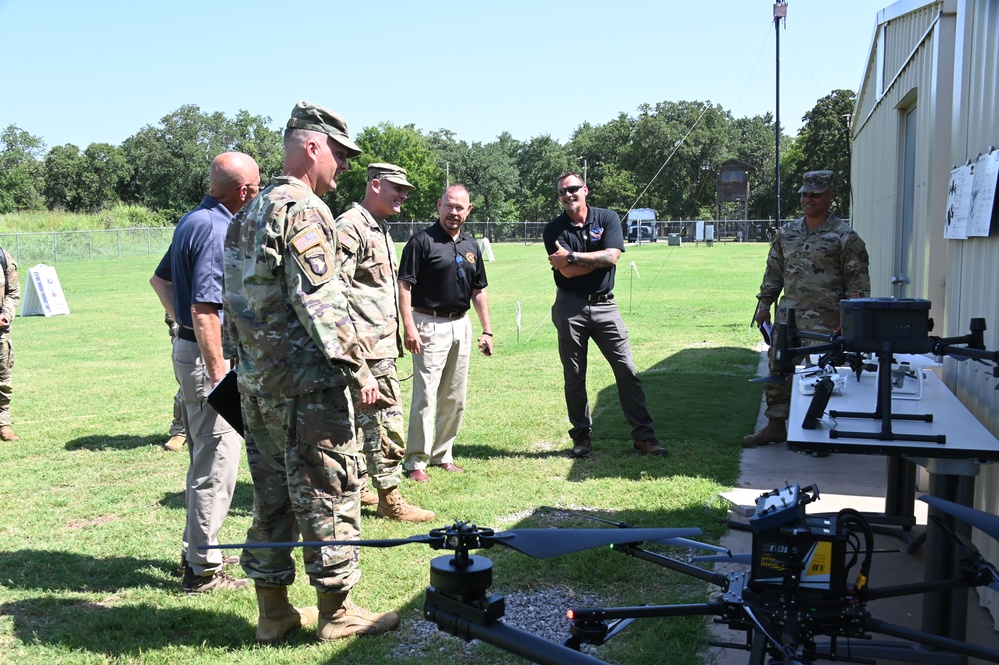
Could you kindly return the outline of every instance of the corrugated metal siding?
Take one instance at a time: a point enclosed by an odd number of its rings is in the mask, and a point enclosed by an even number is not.
[[[962,163],[993,146],[999,149],[999,85],[995,74],[999,71],[999,3],[994,0],[970,0],[965,4],[966,12],[958,22],[961,65],[954,102],[955,109],[954,134],[951,163]],[[986,348],[999,350],[999,229],[993,228],[990,237],[948,242],[948,279],[950,298],[947,310],[947,335],[966,333],[970,317],[984,317],[989,328],[985,335]],[[993,433],[999,436],[999,391],[995,390],[997,380],[991,376],[990,369],[979,363],[948,363],[943,377],[965,404]],[[993,514],[999,514],[999,465],[986,465],[976,483],[976,507]],[[999,543],[975,531],[974,539],[986,560],[999,561]],[[999,629],[999,593],[985,589],[978,592],[982,605],[989,608]]]
[[[934,333],[945,337],[966,334],[971,317],[985,317],[988,327],[984,340],[988,349],[999,350],[999,229],[993,229],[990,238],[944,241],[942,227],[950,168],[999,144],[999,0],[948,0],[910,8],[886,20],[884,39],[876,40],[858,99],[854,133],[852,179],[855,186],[853,216],[857,230],[867,241],[871,256],[873,296],[893,295],[888,281],[895,263],[903,119],[903,109],[915,104],[918,112],[917,127],[913,287],[908,295],[933,300]],[[999,437],[999,393],[989,367],[972,361],[962,363],[945,360],[944,381],[993,434]],[[999,465],[984,465],[976,484],[976,508],[999,515]],[[975,531],[975,541],[987,560],[999,562],[999,544]],[[999,629],[999,592],[979,589],[981,604],[989,608]],[[884,58],[885,72],[878,77],[878,58]],[[878,91],[879,81],[888,87]]]
[[[913,263],[909,276],[913,280],[907,296],[931,299],[934,309],[931,313],[939,322],[943,318],[945,265],[944,245],[937,237],[935,220],[944,218],[947,190],[929,186],[940,174],[949,172],[949,167],[933,157],[943,148],[944,154],[949,152],[950,92],[941,95],[937,74],[942,69],[952,69],[952,51],[940,40],[951,41],[946,35],[941,36],[938,19],[942,3],[931,3],[907,14],[893,18],[885,27],[885,39],[881,40],[889,66],[891,85],[868,114],[856,134],[853,146],[852,182],[855,188],[852,215],[855,227],[867,243],[871,257],[872,296],[893,296],[891,282],[898,251],[896,239],[899,210],[901,155],[905,109],[915,105],[917,133],[912,251]],[[863,85],[865,104],[878,80],[875,57]],[[898,62],[902,55],[913,56],[904,62]]]

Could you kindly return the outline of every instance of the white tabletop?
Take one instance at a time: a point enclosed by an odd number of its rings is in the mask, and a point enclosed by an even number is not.
[[[848,436],[845,432],[882,432],[882,421],[869,418],[823,417],[815,429],[805,429],[801,426],[813,397],[801,394],[798,385],[802,377],[794,375],[788,431],[788,446],[795,449],[844,453],[907,456],[934,471],[932,460],[966,460],[977,462],[999,461],[999,441],[965,407],[934,372],[921,368],[924,375],[923,394],[920,400],[892,399],[891,414],[932,414],[933,422],[892,420],[891,427],[893,433],[920,435],[942,435],[946,437],[945,443],[898,440],[865,439]],[[837,390],[830,398],[825,411],[847,411],[873,413],[877,405],[877,374],[863,371],[859,383],[854,372],[840,367],[839,372],[847,378],[841,395]],[[942,467],[936,472],[969,475],[967,471],[949,471]],[[830,438],[830,430],[838,430],[838,438]]]

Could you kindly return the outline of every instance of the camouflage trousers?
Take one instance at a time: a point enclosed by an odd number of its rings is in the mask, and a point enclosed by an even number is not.
[[[173,419],[169,431],[170,436],[185,436],[185,427],[183,421],[183,413],[184,405],[182,396],[179,389],[174,397],[173,408]]]
[[[401,389],[397,376],[395,359],[378,360],[371,368],[378,382],[379,400],[370,408],[357,408],[355,413],[358,437],[362,442],[368,474],[375,489],[392,489],[401,483],[403,475],[402,462],[405,452],[404,423],[401,402]],[[359,395],[357,387],[351,387],[351,395],[355,405],[359,404]]]
[[[790,378],[786,383],[775,384],[767,383],[764,387],[764,393],[767,406],[764,415],[768,418],[787,420],[789,416],[792,391],[792,382]],[[821,333],[829,333],[838,327],[838,314],[835,321],[824,319],[803,317],[799,316],[796,321],[798,329]],[[775,359],[776,348],[772,346],[768,349],[769,372],[772,376],[777,374]],[[816,340],[800,340],[800,346],[810,346],[823,343]],[[795,366],[801,363],[806,355],[796,355],[794,362]],[[782,311],[776,320],[783,323],[786,319]]]
[[[14,365],[14,355],[10,333],[0,334],[0,426],[12,425],[10,406],[12,394],[11,371]]]
[[[259,543],[297,541],[300,534],[305,541],[353,540],[360,538],[360,476],[363,471],[354,431],[353,411],[346,385],[302,395],[265,398],[243,396],[241,401],[246,435],[247,457],[254,488],[254,515],[246,540]],[[350,590],[360,576],[358,546],[303,547],[303,559],[311,584],[324,593]],[[247,576],[263,586],[288,586],[295,580],[295,564],[291,548],[255,548],[243,550],[241,564]]]

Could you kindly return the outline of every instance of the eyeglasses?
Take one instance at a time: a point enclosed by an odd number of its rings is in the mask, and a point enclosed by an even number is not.
[[[465,273],[463,267],[464,260],[462,256],[456,254],[455,258],[456,266],[457,280],[463,280],[465,277]]]
[[[557,189],[557,193],[559,197],[569,194],[574,194],[584,187],[584,185],[575,185],[567,187]]]
[[[265,185],[262,181],[257,183],[247,183],[241,186],[254,189],[259,191],[265,187]]]

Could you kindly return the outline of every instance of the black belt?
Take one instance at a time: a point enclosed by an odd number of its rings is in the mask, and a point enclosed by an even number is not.
[[[444,318],[453,320],[463,318],[467,311],[450,311],[452,312],[431,309],[429,308],[414,306],[412,311],[439,318]]]
[[[586,294],[560,289],[559,292],[566,295],[585,300],[591,303],[597,303],[611,301],[615,298],[613,293],[601,294]]]
[[[178,330],[177,336],[181,339],[192,342],[197,343],[197,339],[195,334],[193,328],[188,327],[181,325]]]

